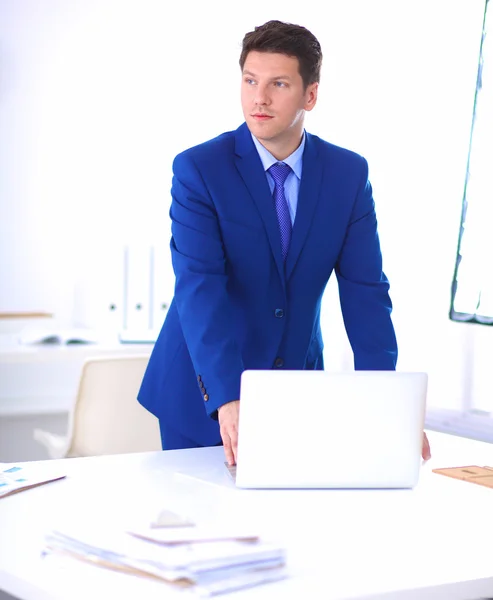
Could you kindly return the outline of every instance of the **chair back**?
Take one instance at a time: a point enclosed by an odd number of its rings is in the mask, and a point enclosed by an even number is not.
[[[158,419],[139,404],[137,396],[149,358],[145,355],[127,355],[91,358],[87,359],[83,366],[75,406],[71,416],[69,431],[71,440],[67,456],[90,456],[162,450]]]

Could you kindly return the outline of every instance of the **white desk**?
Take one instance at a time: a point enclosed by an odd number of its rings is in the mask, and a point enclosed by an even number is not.
[[[0,336],[0,363],[6,364],[31,363],[47,363],[71,361],[75,359],[84,359],[89,356],[101,356],[127,354],[150,353],[153,347],[153,343],[120,343],[116,340],[111,343],[94,344],[44,345],[27,345],[8,343],[2,340],[2,336]]]
[[[43,533],[62,520],[91,521],[102,515],[106,522],[127,525],[148,523],[160,509],[167,508],[188,514],[198,522],[223,517],[257,525],[260,533],[284,544],[287,549],[291,577],[285,581],[233,594],[227,598],[262,600],[369,599],[470,600],[493,596],[493,518],[493,490],[434,474],[430,470],[436,467],[493,464],[493,445],[429,432],[434,458],[423,469],[419,485],[412,491],[240,491],[233,486],[223,465],[223,449],[217,448],[66,460],[67,479],[0,500],[0,589],[24,600],[143,599],[149,600],[184,597],[166,585],[108,571],[73,560],[51,557],[40,559]]]

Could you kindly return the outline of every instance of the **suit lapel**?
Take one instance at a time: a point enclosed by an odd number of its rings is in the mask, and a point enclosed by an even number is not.
[[[256,205],[264,224],[273,255],[283,284],[285,280],[284,271],[284,262],[282,257],[279,228],[273,200],[262,163],[254,144],[247,126],[243,124],[237,129],[235,141],[236,165],[252,198]]]
[[[322,166],[319,159],[313,136],[306,134],[305,149],[303,155],[303,164],[297,209],[293,228],[291,241],[286,260],[286,280],[288,280],[293,271],[307,237],[312,222],[319,197],[322,174]]]

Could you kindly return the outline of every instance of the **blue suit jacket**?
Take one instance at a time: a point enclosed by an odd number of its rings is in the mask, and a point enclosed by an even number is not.
[[[237,129],[179,154],[174,161],[170,216],[172,220],[171,254],[176,280],[174,298],[155,346],[139,394],[139,401],[160,419],[163,427],[169,427],[201,445],[211,445],[220,442],[218,422],[213,418],[221,404],[240,398],[240,375],[244,369],[322,369],[323,342],[320,327],[320,309],[323,292],[334,269],[337,277],[344,323],[354,355],[355,368],[363,370],[393,370],[396,364],[397,348],[392,322],[388,282],[383,272],[376,218],[366,160],[359,155],[328,143],[307,133],[298,206],[288,255],[284,264],[281,254],[280,235],[273,201],[264,170],[247,126],[243,124]]]

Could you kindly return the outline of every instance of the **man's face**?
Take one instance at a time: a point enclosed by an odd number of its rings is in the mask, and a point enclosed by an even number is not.
[[[318,84],[314,83],[309,85],[305,91],[299,69],[298,58],[276,53],[252,51],[247,55],[242,74],[241,99],[244,118],[250,130],[260,141],[264,140],[271,142],[280,141],[293,135],[301,135],[303,123],[304,112],[312,109],[315,105],[317,97]]]

